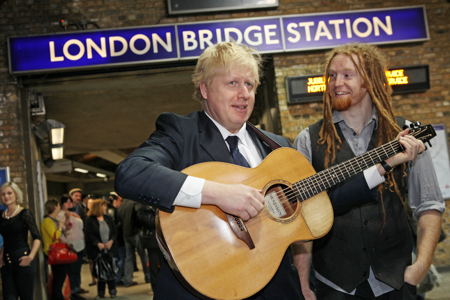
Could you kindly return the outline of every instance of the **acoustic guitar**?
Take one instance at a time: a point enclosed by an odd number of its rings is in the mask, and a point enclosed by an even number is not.
[[[401,145],[397,139],[353,158],[317,173],[306,158],[293,148],[280,148],[273,151],[256,168],[246,168],[232,164],[220,162],[206,162],[193,165],[183,170],[185,174],[223,183],[241,183],[261,190],[265,196],[265,208],[255,217],[245,222],[239,218],[229,215],[212,205],[203,205],[198,209],[177,206],[172,213],[158,211],[157,220],[157,236],[160,247],[173,270],[191,287],[198,293],[209,298],[218,299],[240,299],[248,297],[258,292],[271,280],[279,266],[286,249],[295,241],[308,241],[322,237],[328,233],[333,223],[333,209],[327,194],[327,189],[402,151]],[[412,128],[410,134],[425,142],[436,135],[432,126],[428,125]]]

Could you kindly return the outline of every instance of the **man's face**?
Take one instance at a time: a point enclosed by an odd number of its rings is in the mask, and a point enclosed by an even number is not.
[[[75,192],[73,193],[72,193],[70,197],[74,203],[79,203],[81,201],[82,197],[82,193],[80,192]]]
[[[355,106],[362,102],[362,100],[369,96],[362,77],[358,72],[350,57],[343,54],[338,54],[333,58],[328,71],[329,78],[328,87],[328,92],[331,96],[333,109],[340,111],[346,110],[352,106]],[[353,57],[357,63],[358,61],[358,57]]]
[[[206,112],[228,130],[233,133],[237,132],[249,118],[254,107],[255,97],[256,81],[252,72],[246,68],[231,67],[229,71],[221,70],[215,75],[209,83],[204,82],[200,84],[200,90],[205,101],[204,107]]]
[[[116,208],[120,207],[122,205],[123,199],[122,197],[119,197],[113,201],[113,206]]]

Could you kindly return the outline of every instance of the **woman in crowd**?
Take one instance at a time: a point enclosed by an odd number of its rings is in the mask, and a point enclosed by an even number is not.
[[[73,206],[72,200],[66,196],[61,196],[60,201],[61,211],[57,214],[57,219],[64,224],[65,230],[65,234],[61,236],[61,240],[66,243],[77,253],[78,259],[73,263],[69,265],[69,275],[71,291],[73,295],[88,292],[81,288],[81,271],[83,252],[85,248],[85,240],[83,228],[83,222],[80,216],[75,212],[70,211]]]
[[[29,210],[21,206],[23,199],[23,194],[18,185],[12,182],[6,182],[0,188],[0,197],[7,209],[3,211],[0,217],[0,233],[4,239],[4,247],[3,260],[0,261],[3,290],[3,299],[8,300],[19,299],[24,300],[33,299],[34,291],[34,279],[36,271],[36,262],[35,258],[41,244],[39,231],[33,216]],[[31,233],[32,241],[31,250],[28,242],[28,233]]]
[[[58,215],[61,210],[59,202],[53,199],[47,201],[45,204],[45,209],[46,215],[41,224],[41,230],[43,242],[43,249],[45,256],[46,266],[48,259],[48,253],[50,245],[60,239],[63,235],[65,231],[65,227],[64,223],[58,220]],[[51,264],[52,280],[52,289],[50,299],[55,300],[65,300],[62,291],[64,282],[69,271],[69,264]]]
[[[113,219],[108,215],[106,214],[107,210],[107,202],[103,199],[97,199],[92,201],[88,213],[85,226],[86,235],[86,246],[88,258],[95,262],[101,255],[111,258],[107,261],[113,262],[112,258],[114,249],[114,243],[116,235],[116,230]],[[117,295],[117,292],[115,283],[114,274],[111,274],[110,278],[97,278],[97,288],[98,298],[104,298],[106,284],[108,284],[109,295],[113,298]]]

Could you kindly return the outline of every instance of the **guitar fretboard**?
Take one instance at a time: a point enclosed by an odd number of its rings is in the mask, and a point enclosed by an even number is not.
[[[324,170],[293,184],[291,188],[296,197],[288,199],[292,202],[299,200],[302,201],[308,199],[317,194],[339,183],[388,158],[403,150],[401,145],[398,140],[394,140],[379,147],[373,149],[363,154]],[[410,133],[412,135],[425,142],[436,135],[430,124],[426,127]]]
[[[381,146],[373,149],[359,156],[357,156],[349,160],[319,172],[296,183],[292,187],[298,194],[299,200],[302,201],[308,199],[317,194],[347,179],[380,162],[392,156],[401,151],[401,146],[397,139]]]

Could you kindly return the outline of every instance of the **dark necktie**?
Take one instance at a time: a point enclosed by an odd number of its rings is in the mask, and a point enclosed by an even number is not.
[[[242,166],[249,168],[250,166],[245,158],[240,152],[238,148],[238,145],[239,137],[235,136],[227,136],[226,140],[230,147],[230,151],[232,158],[234,164]]]

